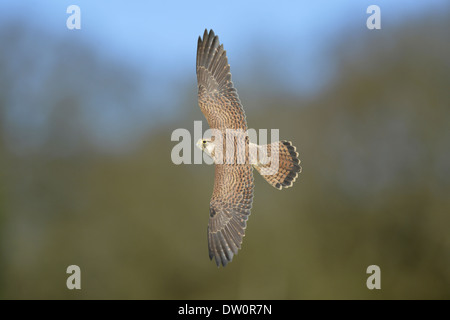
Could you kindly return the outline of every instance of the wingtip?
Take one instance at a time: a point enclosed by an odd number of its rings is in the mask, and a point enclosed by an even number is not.
[[[215,256],[210,254],[210,260],[213,260],[213,258],[216,265],[218,269],[219,268],[222,266],[222,267],[226,267],[229,262],[231,262],[231,260],[228,261],[228,260],[215,257]]]
[[[213,29],[209,29],[209,32],[207,28],[205,28],[203,35],[203,37],[199,36],[199,39],[203,41],[208,38],[208,39],[212,39],[217,37],[218,39],[218,36],[216,36],[214,31]]]

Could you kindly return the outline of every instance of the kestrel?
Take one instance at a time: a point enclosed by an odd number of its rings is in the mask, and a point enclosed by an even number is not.
[[[209,222],[207,230],[209,255],[210,259],[214,257],[217,266],[226,266],[241,247],[248,218],[251,212],[254,186],[253,173],[253,167],[273,186],[279,190],[292,186],[301,171],[300,162],[296,148],[288,141],[279,141],[266,145],[259,146],[250,142],[247,133],[247,126],[246,117],[237,92],[233,85],[229,66],[225,50],[211,29],[209,33],[205,30],[203,38],[199,37],[197,51],[196,68],[198,84],[198,99],[200,108],[210,127],[216,134],[210,139],[200,139],[196,144],[215,161],[215,176],[213,192],[210,202],[210,209]],[[260,161],[258,157],[265,152],[272,155],[270,163]],[[230,132],[234,132],[234,138],[230,144]],[[243,148],[239,148],[239,142]]]

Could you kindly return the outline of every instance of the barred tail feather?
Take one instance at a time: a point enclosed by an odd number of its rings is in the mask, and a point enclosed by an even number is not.
[[[268,157],[270,158],[272,154],[271,150],[276,150],[273,148],[278,148],[278,155],[279,159],[278,166],[271,167],[271,162],[264,164],[261,163],[259,157],[257,162],[254,166],[257,171],[264,177],[266,181],[274,187],[280,190],[284,188],[292,187],[302,169],[300,163],[296,149],[290,141],[278,141],[268,145],[258,146],[258,156],[262,148],[266,152]]]

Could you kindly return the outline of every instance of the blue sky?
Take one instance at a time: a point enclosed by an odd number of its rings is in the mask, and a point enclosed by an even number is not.
[[[403,22],[414,23],[414,19],[428,11],[438,11],[449,7],[448,1],[442,0],[414,1],[400,0],[396,1],[378,0],[365,1],[359,0],[333,1],[228,1],[224,2],[204,1],[169,1],[79,0],[61,1],[49,0],[31,1],[3,0],[0,5],[0,20],[7,20],[17,16],[22,17],[30,24],[53,34],[67,37],[76,35],[99,50],[103,56],[111,56],[143,70],[162,76],[171,77],[178,74],[193,72],[195,60],[196,40],[205,28],[213,28],[225,44],[234,73],[247,65],[255,47],[263,49],[266,56],[273,57],[281,54],[292,63],[297,63],[307,76],[299,77],[297,73],[289,75],[299,81],[299,89],[312,90],[321,80],[321,71],[312,67],[320,62],[326,64],[323,54],[338,33],[342,33],[351,35],[366,30],[365,22],[368,16],[366,10],[369,5],[374,4],[380,6],[382,15],[382,30],[388,30],[390,26]],[[78,31],[68,31],[65,24],[68,15],[65,10],[73,3],[81,8],[82,29]],[[283,62],[274,58],[273,63],[278,63],[283,69]],[[287,74],[292,68],[284,67]]]

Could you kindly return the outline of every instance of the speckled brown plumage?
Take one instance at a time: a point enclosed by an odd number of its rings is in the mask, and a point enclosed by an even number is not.
[[[271,144],[260,146],[266,150],[268,158],[270,157],[274,148],[278,149],[279,162],[275,169],[271,169],[271,162],[264,164],[257,164],[255,167],[260,174],[274,187],[280,190],[284,188],[292,187],[301,171],[300,161],[295,148],[290,141],[278,141]],[[267,172],[262,171],[263,168],[267,168]]]
[[[225,151],[222,153],[224,158],[217,156],[218,150],[212,151],[215,158],[215,178],[213,192],[210,204],[210,212],[208,228],[208,246],[210,259],[214,258],[217,266],[226,266],[241,247],[249,215],[252,207],[254,183],[253,178],[253,167],[249,160],[249,139],[246,135],[247,127],[246,117],[237,92],[232,83],[230,69],[225,50],[212,30],[208,33],[206,29],[203,38],[199,37],[198,41],[196,66],[197,70],[198,90],[198,99],[200,108],[206,118],[211,129],[217,129],[222,135],[223,150],[226,150],[227,138],[227,129],[240,130],[239,135],[243,136],[244,149],[231,155],[233,159],[232,163],[225,161]],[[283,167],[271,177],[265,176],[267,181],[278,188],[291,186],[300,170],[299,163],[295,149],[292,145],[281,142],[280,147],[280,163]],[[217,158],[224,161],[218,163]]]
[[[213,192],[210,204],[210,215],[208,227],[208,245],[210,259],[215,258],[216,264],[226,266],[241,247],[247,220],[252,206],[253,194],[253,168],[248,162],[244,164],[227,164],[215,164],[215,179]],[[202,38],[198,38],[197,59],[198,99],[200,108],[205,116],[211,129],[217,129],[222,132],[224,139],[224,148],[226,148],[226,129],[238,129],[247,130],[246,118],[236,90],[231,80],[230,68],[223,45],[219,45],[219,40],[212,30],[208,33],[206,29]],[[245,142],[248,146],[248,138]]]

